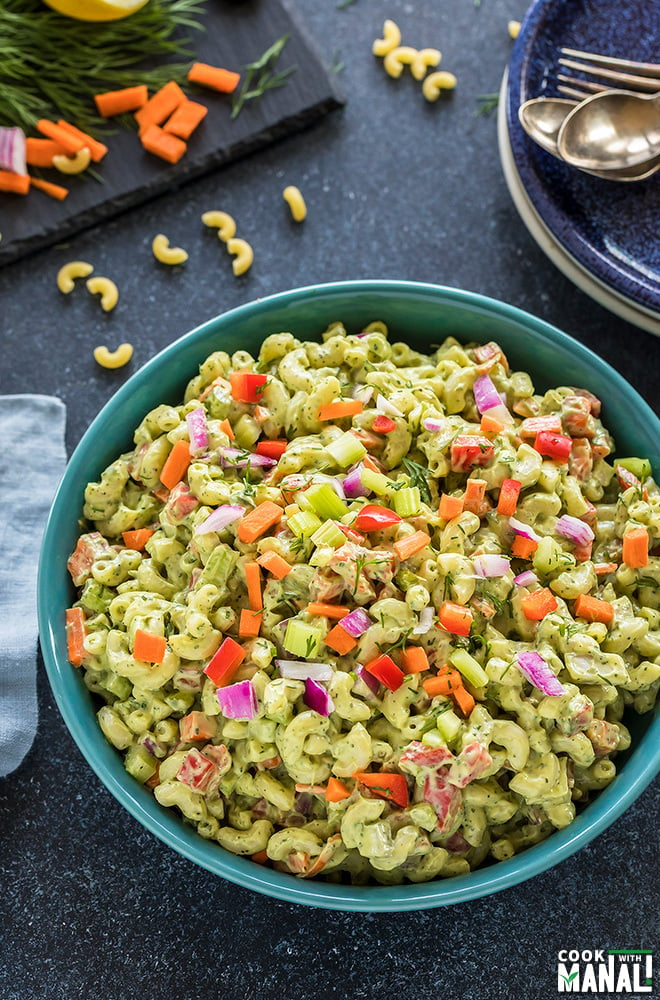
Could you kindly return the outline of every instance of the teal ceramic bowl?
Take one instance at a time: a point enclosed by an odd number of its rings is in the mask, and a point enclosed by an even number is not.
[[[278,294],[238,308],[208,322],[166,348],[129,379],[100,412],[74,452],[56,496],[45,533],[40,564],[38,592],[40,639],[49,680],[61,713],[83,756],[112,794],[141,824],[180,854],[213,873],[242,886],[290,902],[348,911],[408,911],[459,903],[511,887],[556,865],[596,837],[631,805],[657,773],[660,763],[660,719],[650,714],[632,719],[633,748],[620,758],[620,774],[578,816],[570,826],[510,860],[493,864],[468,875],[419,885],[354,887],[301,879],[257,865],[201,838],[172,811],[159,806],[151,794],[125,772],[119,754],[106,742],[95,720],[95,706],[79,674],[67,661],[63,614],[74,598],[65,563],[76,542],[84,486],[119,454],[131,447],[132,433],[146,411],[161,402],[180,402],[186,382],[211,350],[256,350],[266,335],[285,330],[302,339],[316,339],[331,321],[342,320],[350,331],[378,318],[387,322],[393,337],[424,351],[450,334],[461,340],[499,341],[513,366],[532,373],[537,391],[568,382],[592,389],[604,402],[604,421],[614,434],[620,453],[646,455],[660,469],[660,421],[625,380],[594,354],[552,326],[509,305],[468,292],[425,284],[383,281],[355,281],[309,287]]]

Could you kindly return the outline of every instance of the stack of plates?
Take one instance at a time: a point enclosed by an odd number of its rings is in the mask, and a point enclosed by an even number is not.
[[[518,106],[528,99],[541,96],[560,96],[556,80],[561,47],[565,47],[650,62],[660,62],[660,0],[534,0],[515,43],[502,86],[498,124],[500,158],[512,198],[528,230],[546,254],[569,279],[599,303],[628,322],[660,336],[660,173],[642,182],[625,183],[599,179],[563,164],[529,139],[518,122]]]

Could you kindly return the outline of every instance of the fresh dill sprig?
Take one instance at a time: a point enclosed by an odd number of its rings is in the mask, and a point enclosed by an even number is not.
[[[474,113],[478,116],[487,116],[493,113],[498,108],[499,102],[499,93],[491,93],[489,94],[478,95],[477,100],[479,105]]]
[[[431,503],[431,494],[427,476],[428,476],[428,469],[408,458],[403,458],[402,464],[409,477],[411,487],[419,487],[421,499],[427,503]]]
[[[171,79],[183,84],[194,56],[189,29],[202,30],[200,19],[204,8],[203,0],[153,0],[128,18],[97,24],[70,19],[44,7],[40,0],[3,0],[0,18],[0,125],[21,127],[25,132],[33,132],[37,120],[64,118],[81,129],[93,133],[107,122],[98,115],[93,99],[95,94],[145,83],[151,90],[159,88]]]
[[[289,76],[296,70],[295,65],[277,73],[274,72],[274,67],[290,36],[284,35],[270,46],[257,60],[244,66],[242,83],[232,102],[231,118],[235,120],[247,102],[260,98],[266,91],[284,86]]]

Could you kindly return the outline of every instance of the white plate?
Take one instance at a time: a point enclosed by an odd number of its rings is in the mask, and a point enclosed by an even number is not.
[[[598,280],[567,252],[557,241],[536,211],[523,186],[515,164],[511,149],[506,112],[506,99],[509,74],[505,71],[502,82],[498,107],[498,139],[500,159],[506,183],[513,201],[524,224],[535,241],[556,267],[575,285],[606,309],[630,323],[660,337],[660,318],[657,313],[650,311],[616,292]]]

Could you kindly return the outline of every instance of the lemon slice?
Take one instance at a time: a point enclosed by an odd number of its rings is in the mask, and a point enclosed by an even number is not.
[[[110,21],[124,18],[136,12],[146,4],[149,0],[43,0],[47,5],[63,15],[83,21],[94,22]]]

